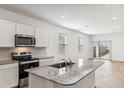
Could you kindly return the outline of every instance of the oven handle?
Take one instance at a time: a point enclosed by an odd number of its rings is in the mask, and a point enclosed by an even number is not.
[[[39,62],[39,60],[32,60],[34,61],[30,61],[20,62],[20,65],[31,63]]]

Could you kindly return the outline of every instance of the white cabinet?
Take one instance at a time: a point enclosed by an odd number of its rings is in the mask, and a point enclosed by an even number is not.
[[[34,26],[27,25],[18,23],[16,25],[16,34],[19,34],[30,35],[34,36],[35,34],[34,30]]]
[[[47,59],[40,59],[39,67],[40,66],[42,66],[54,64],[54,58],[49,58]]]
[[[14,40],[15,42],[14,38],[15,32],[15,23],[13,22],[8,21],[4,20],[1,20],[0,18],[0,47],[14,47],[15,46],[14,42],[15,44]]]
[[[47,31],[44,30],[44,29],[36,27],[35,29],[35,33],[36,43],[36,47],[47,47],[48,43],[48,36]]]
[[[0,70],[0,88],[7,88],[14,87],[18,86],[18,63],[13,64],[3,65],[2,64],[3,68],[3,69]],[[5,66],[5,67],[4,68],[4,66]]]

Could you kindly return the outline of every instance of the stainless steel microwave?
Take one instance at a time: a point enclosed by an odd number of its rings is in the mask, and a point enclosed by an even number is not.
[[[18,47],[34,47],[35,45],[35,37],[33,36],[20,34],[16,34],[15,37],[15,46]]]

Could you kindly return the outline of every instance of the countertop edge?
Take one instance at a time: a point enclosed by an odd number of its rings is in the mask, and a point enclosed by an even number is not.
[[[74,85],[75,84],[79,82],[79,81],[87,76],[98,68],[102,65],[105,63],[103,63],[101,64],[88,73],[76,82],[75,83],[67,84],[62,84],[60,85],[67,86]],[[59,82],[59,84],[60,84],[60,83]]]
[[[19,61],[9,60],[3,60],[5,61],[0,61],[0,62],[4,62],[0,64],[0,66],[11,64],[19,63],[17,62]],[[9,62],[8,63],[8,61],[9,61]]]
[[[54,56],[48,56],[44,57],[35,57],[40,59],[38,60],[47,59],[54,58]]]
[[[89,72],[77,81],[73,83],[68,84],[60,83],[54,80],[51,80],[45,77],[37,75],[37,74],[30,72],[32,71],[26,71],[28,72],[35,75],[39,77],[41,77],[53,82],[60,84],[64,86],[68,86],[73,85],[77,83],[82,79],[86,77],[88,75],[94,71],[102,65],[105,63],[103,62],[100,64],[91,71]]]

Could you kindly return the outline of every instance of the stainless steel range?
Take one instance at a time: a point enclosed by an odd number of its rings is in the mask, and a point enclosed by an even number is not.
[[[26,52],[14,53],[13,51],[12,55],[12,59],[18,61],[19,61],[19,87],[24,87],[28,85],[28,73],[24,71],[27,69],[37,67],[39,66],[39,59],[37,58],[32,58],[32,56],[31,52]]]

